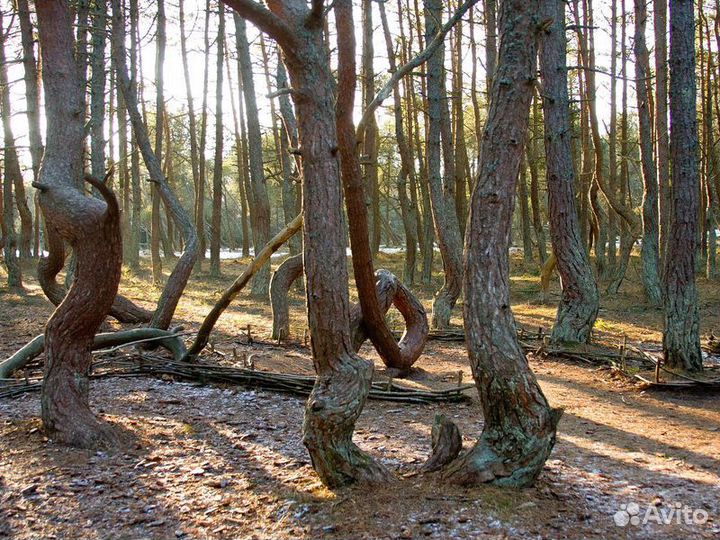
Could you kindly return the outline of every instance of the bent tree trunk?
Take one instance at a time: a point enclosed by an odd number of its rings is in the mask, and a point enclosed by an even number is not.
[[[272,331],[272,338],[279,340],[289,337],[290,329],[288,299],[288,292],[293,282],[302,275],[303,270],[302,253],[288,258],[279,266],[273,274],[270,283],[270,298],[273,322]]]
[[[514,193],[527,129],[535,72],[536,40],[539,11],[539,0],[507,0],[501,3],[499,18],[500,48],[496,74],[493,80],[490,104],[481,150],[481,168],[471,201],[471,213],[466,233],[465,286],[464,316],[467,347],[486,422],[480,439],[468,453],[451,463],[443,474],[449,481],[467,485],[482,483],[521,487],[530,485],[535,481],[554,445],[559,412],[550,408],[529,366],[517,339],[515,322],[509,302],[509,249]]]
[[[48,228],[71,245],[77,256],[76,277],[67,296],[48,321],[45,334],[46,358],[41,397],[43,424],[50,437],[57,441],[83,447],[114,446],[120,441],[117,433],[106,424],[95,418],[88,404],[88,371],[91,360],[90,348],[95,334],[111,306],[119,285],[122,255],[118,204],[113,194],[101,181],[89,180],[106,201],[85,197],[77,185],[82,169],[83,121],[78,111],[82,110],[82,88],[80,74],[73,55],[72,15],[66,0],[36,1],[39,34],[44,67],[43,76],[47,117],[47,146],[40,176],[35,186],[40,190],[40,203]]]
[[[698,164],[698,138],[695,91],[688,91],[695,88],[695,60],[693,2],[689,0],[672,0],[670,6],[670,110],[671,128],[670,139],[672,170],[672,212],[670,228],[667,239],[665,263],[665,326],[663,340],[665,362],[668,368],[691,371],[702,371],[702,362],[699,334],[699,314],[695,275],[698,240],[699,183]]]
[[[288,0],[270,3],[273,12],[249,0],[224,0],[231,6],[276,40],[282,49],[292,86],[298,121],[299,151],[302,157],[303,178],[302,195],[304,216],[303,241],[308,317],[313,357],[317,380],[307,403],[303,428],[303,441],[310,454],[313,465],[324,484],[334,488],[357,481],[384,481],[389,475],[388,471],[358,448],[352,441],[354,426],[366,400],[372,376],[373,364],[352,353],[349,325],[348,275],[344,241],[337,134],[334,111],[333,82],[323,29],[324,2],[313,2],[311,9],[304,0]]]
[[[375,292],[381,312],[384,316],[393,304],[405,320],[405,331],[398,344],[404,364],[398,366],[388,366],[396,376],[402,376],[407,373],[424,349],[429,330],[426,312],[422,304],[396,276],[387,270],[380,269],[375,272]],[[276,271],[271,281],[271,298],[273,321],[273,339],[279,339],[289,334],[289,312],[287,298],[290,286],[303,272],[302,258],[298,255],[287,259]],[[352,337],[353,351],[358,352],[368,337],[364,315],[361,304],[351,305],[350,314],[350,332]]]
[[[369,235],[369,221],[366,203],[365,181],[362,176],[358,154],[359,148],[353,120],[353,109],[356,84],[355,47],[352,3],[348,0],[338,0],[335,4],[335,11],[339,34],[345,36],[338,44],[338,98],[336,104],[336,119],[342,180],[348,217],[354,276],[367,332],[384,363],[390,367],[401,369],[405,363],[412,364],[417,358],[404,359],[395,339],[387,325],[376,294],[372,254]],[[372,129],[373,115],[364,129],[362,136],[366,138]],[[377,221],[373,226],[380,227]]]
[[[562,295],[552,333],[552,340],[558,342],[573,342],[584,343],[589,341],[599,308],[599,294],[588,256],[582,241],[574,193],[575,178],[571,147],[571,129],[566,64],[565,14],[563,0],[544,0],[546,15],[552,18],[552,24],[540,35],[540,72],[543,83],[542,97],[545,120],[545,142],[547,162],[548,207],[550,219],[550,231],[558,272],[561,279]]]
[[[198,255],[198,242],[197,233],[190,217],[183,207],[165,178],[159,160],[152,150],[147,130],[137,104],[137,93],[134,82],[129,79],[126,60],[125,45],[118,37],[122,35],[121,29],[125,23],[120,0],[112,0],[113,15],[112,19],[113,31],[112,50],[118,84],[121,87],[136,139],[152,181],[155,185],[166,207],[170,209],[175,223],[182,229],[184,238],[184,252],[177,262],[164,288],[150,324],[151,327],[166,329],[170,326],[175,310],[189,278]]]
[[[185,356],[184,361],[194,361],[207,344],[211,332],[220,316],[244,287],[270,260],[271,255],[291,237],[301,229],[303,219],[301,213],[265,245],[239,277],[227,288],[205,318],[192,345]]]

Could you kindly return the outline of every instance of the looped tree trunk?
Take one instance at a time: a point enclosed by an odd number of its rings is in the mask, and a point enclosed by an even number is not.
[[[384,315],[393,304],[405,320],[406,329],[398,344],[400,351],[401,363],[391,365],[385,362],[387,367],[398,371],[397,375],[405,375],[423,352],[429,331],[427,315],[422,304],[396,276],[387,270],[380,269],[375,272],[376,280],[376,292],[381,311]],[[302,255],[287,258],[276,271],[272,278],[270,290],[273,319],[273,339],[278,339],[279,335],[287,336],[289,332],[288,292],[293,283],[303,272]],[[368,338],[364,325],[361,304],[353,304],[350,309],[350,328],[353,350],[357,353]]]
[[[376,291],[380,308],[386,314],[392,304],[400,312],[404,319],[406,327],[405,331],[398,344],[400,351],[401,364],[391,364],[386,363],[386,367],[399,370],[398,375],[406,374],[422,353],[426,342],[429,330],[427,315],[424,308],[420,302],[404,284],[392,273],[384,269],[380,269],[375,272],[376,280]],[[364,327],[361,306],[357,305],[352,306],[350,315],[351,319],[350,325],[353,347],[357,352],[368,338]]]
[[[287,259],[281,264],[273,274],[270,283],[270,300],[273,319],[272,336],[273,339],[282,339],[288,337],[290,330],[289,317],[288,294],[290,288],[295,281],[302,275],[303,269],[302,254],[298,254]]]

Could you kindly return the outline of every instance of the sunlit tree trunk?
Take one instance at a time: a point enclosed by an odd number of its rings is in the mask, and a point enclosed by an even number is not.
[[[700,347],[698,298],[695,281],[695,271],[698,242],[699,183],[698,158],[698,130],[696,112],[696,103],[694,10],[692,0],[671,0],[670,7],[670,147],[672,163],[672,216],[667,244],[665,268],[665,326],[663,340],[665,363],[668,368],[693,372],[702,370],[702,357]]]
[[[559,412],[550,408],[531,370],[517,339],[517,331],[509,300],[509,247],[515,190],[527,128],[535,74],[536,36],[538,28],[539,6],[536,0],[505,0],[499,7],[500,50],[481,150],[481,169],[471,200],[470,216],[466,233],[464,314],[466,341],[473,374],[483,409],[484,422],[482,436],[469,452],[451,464],[444,476],[454,482],[467,485],[486,483],[519,487],[531,485],[543,469],[543,465],[554,445]]]

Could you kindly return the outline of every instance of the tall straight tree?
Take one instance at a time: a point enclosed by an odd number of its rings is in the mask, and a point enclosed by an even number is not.
[[[446,174],[443,180],[441,151],[452,144],[452,140],[447,140],[450,129],[443,129],[443,116],[447,117],[447,101],[442,98],[446,96],[445,85],[444,50],[441,46],[427,61],[427,82],[428,116],[427,153],[428,179],[433,218],[444,269],[444,282],[442,287],[436,294],[434,299],[431,319],[431,327],[440,329],[449,327],[452,310],[462,290],[462,242],[454,195],[455,181],[454,174]],[[426,0],[425,5],[426,43],[433,39],[439,28],[443,6],[439,0]],[[446,153],[445,158],[445,170],[454,169],[454,164]]]
[[[220,277],[221,273],[220,262],[220,255],[222,224],[223,176],[222,166],[223,158],[223,125],[222,118],[223,110],[222,106],[223,100],[223,69],[225,38],[225,22],[224,5],[219,3],[219,20],[217,36],[216,40],[217,44],[215,104],[215,148],[213,172],[213,195],[210,258],[210,274],[214,277]]]
[[[90,90],[91,96],[90,106],[91,136],[91,172],[96,178],[104,177],[105,169],[105,99],[106,83],[105,58],[107,11],[106,0],[94,0],[91,16],[92,26],[91,33],[92,37],[91,74]]]
[[[1,14],[0,17],[0,114],[2,118],[4,142],[4,160],[5,197],[10,202],[14,191],[15,204],[5,204],[4,210],[9,239],[13,241],[14,245],[13,249],[19,248],[21,258],[26,259],[32,256],[33,219],[28,204],[19,161],[12,121],[12,114],[10,93],[11,89],[8,77],[6,52],[9,29],[4,28]],[[18,239],[15,235],[14,212],[13,207],[16,203],[20,219],[20,234]],[[9,242],[6,242],[6,254],[11,259],[15,259],[15,253],[9,253]],[[8,261],[10,267],[15,263]]]
[[[659,213],[660,217],[659,244],[661,259],[664,265],[666,245],[669,229],[672,207],[670,181],[670,165],[668,129],[668,68],[667,45],[667,18],[668,0],[653,0],[654,42],[655,76],[655,112],[654,117],[657,154],[657,175],[659,187]]]
[[[698,235],[699,192],[700,185],[698,166],[698,128],[696,112],[695,43],[694,4],[692,0],[670,0],[670,148],[672,164],[672,206],[670,229],[668,234],[665,264],[665,325],[663,337],[664,359],[667,367],[691,372],[703,370],[700,345],[698,299],[695,281]]]
[[[544,13],[552,17],[552,23],[540,36],[540,72],[543,84],[543,108],[545,119],[545,140],[550,233],[558,271],[561,279],[562,295],[552,333],[552,340],[558,342],[588,342],[598,313],[599,305],[599,294],[588,256],[582,241],[581,232],[575,201],[575,174],[572,161],[570,112],[566,63],[565,14],[563,0],[542,0],[546,5]]]
[[[162,163],[163,155],[163,145],[165,106],[164,97],[164,65],[166,46],[166,20],[164,0],[158,0],[157,7],[156,47],[155,66],[156,103],[155,110],[155,139],[154,154],[160,164]],[[160,256],[161,221],[160,210],[160,198],[157,185],[153,183],[151,190],[152,207],[151,212],[151,253],[153,280],[156,285],[163,284],[162,262]]]
[[[405,260],[403,280],[407,285],[414,284],[418,239],[418,220],[417,197],[412,195],[408,198],[408,181],[411,190],[415,190],[415,167],[405,130],[402,111],[402,101],[399,86],[395,85],[393,89],[393,108],[395,127],[395,135],[400,156],[400,169],[397,186],[405,235]],[[392,74],[398,69],[384,3],[380,3],[379,7],[390,70]]]
[[[197,258],[198,244],[196,232],[190,217],[171,188],[164,174],[159,160],[153,152],[147,129],[137,103],[137,89],[128,75],[125,45],[121,30],[125,23],[121,0],[112,0],[112,26],[113,30],[112,49],[117,81],[125,97],[125,103],[137,142],[152,182],[156,187],[164,203],[172,212],[174,221],[183,232],[184,250],[182,255],[178,260],[165,285],[150,323],[151,327],[165,329],[169,327],[179,300],[184,290]]]
[[[262,135],[260,126],[250,52],[245,20],[235,13],[236,43],[239,65],[241,73],[243,94],[247,119],[247,130],[250,172],[252,191],[251,203],[254,209],[251,214],[252,222],[253,243],[256,254],[260,251],[270,238],[270,227],[271,213],[263,162]],[[270,267],[268,262],[255,276],[252,281],[251,290],[254,295],[266,297],[269,291]]]
[[[202,196],[200,188],[200,176],[201,158],[198,147],[198,136],[197,121],[192,90],[190,69],[188,59],[188,54],[187,37],[185,29],[185,19],[184,0],[179,0],[179,15],[180,37],[181,54],[188,112],[188,123],[190,143],[190,152],[191,168],[195,198],[194,216],[196,228],[200,238],[200,229],[203,225],[202,219],[198,220],[197,208],[198,206],[198,198]]]
[[[518,487],[532,485],[554,445],[559,412],[550,408],[529,366],[517,339],[516,326],[509,300],[509,260],[510,234],[516,185],[528,124],[535,76],[537,32],[540,28],[539,2],[535,0],[506,0],[501,3],[499,17],[500,45],[497,69],[493,82],[490,104],[481,149],[480,172],[473,192],[465,244],[465,295],[464,312],[466,343],[485,418],[482,435],[471,451],[451,464],[445,474],[452,481],[463,484],[491,483]]]
[[[640,148],[644,189],[644,196],[642,208],[642,245],[643,279],[647,298],[654,305],[659,307],[662,303],[660,276],[658,197],[658,180],[653,157],[651,107],[652,94],[650,83],[649,55],[646,44],[645,33],[647,13],[645,0],[635,0],[635,57],[636,90],[638,109]]]

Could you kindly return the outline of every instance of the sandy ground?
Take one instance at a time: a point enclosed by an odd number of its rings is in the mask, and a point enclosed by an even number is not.
[[[482,416],[477,398],[466,404],[416,405],[369,401],[358,423],[355,441],[398,474],[387,486],[349,488],[332,493],[322,486],[313,471],[300,437],[304,402],[302,398],[241,387],[204,386],[159,379],[106,379],[93,382],[91,399],[95,412],[128,432],[135,444],[114,453],[96,453],[62,447],[44,438],[39,421],[39,396],[31,394],[0,401],[0,538],[34,539],[137,538],[593,538],[720,538],[720,396],[689,392],[649,392],[622,379],[609,370],[532,356],[531,364],[551,404],[566,409],[559,426],[557,444],[535,488],[521,490],[489,488],[463,489],[445,485],[438,476],[417,477],[410,474],[429,454],[431,423],[440,410],[460,425],[466,448],[471,446],[482,428]],[[232,348],[254,355],[258,369],[309,373],[313,369],[307,349],[245,344],[247,323],[260,338],[268,324],[267,310],[259,301],[241,300],[222,321],[214,340],[215,348],[231,357]],[[25,296],[10,295],[0,288],[0,351],[5,355],[39,332],[51,308],[32,282]],[[463,344],[432,342],[418,364],[423,373],[411,384],[431,388],[448,386],[462,369],[466,382],[471,376]],[[178,314],[188,330],[196,327],[222,284],[203,281],[184,298]],[[603,319],[649,339],[657,334],[657,313],[621,319],[622,306],[606,306]],[[552,311],[521,292],[516,311],[522,323],[543,325],[542,313]],[[127,295],[139,300],[148,299],[141,281],[125,277]],[[302,305],[297,294],[293,303],[293,326],[298,339],[302,334]],[[361,354],[377,361],[379,378],[384,377],[375,353],[366,345]],[[614,519],[638,517],[640,524],[616,525]],[[224,268],[232,276],[239,265]]]

